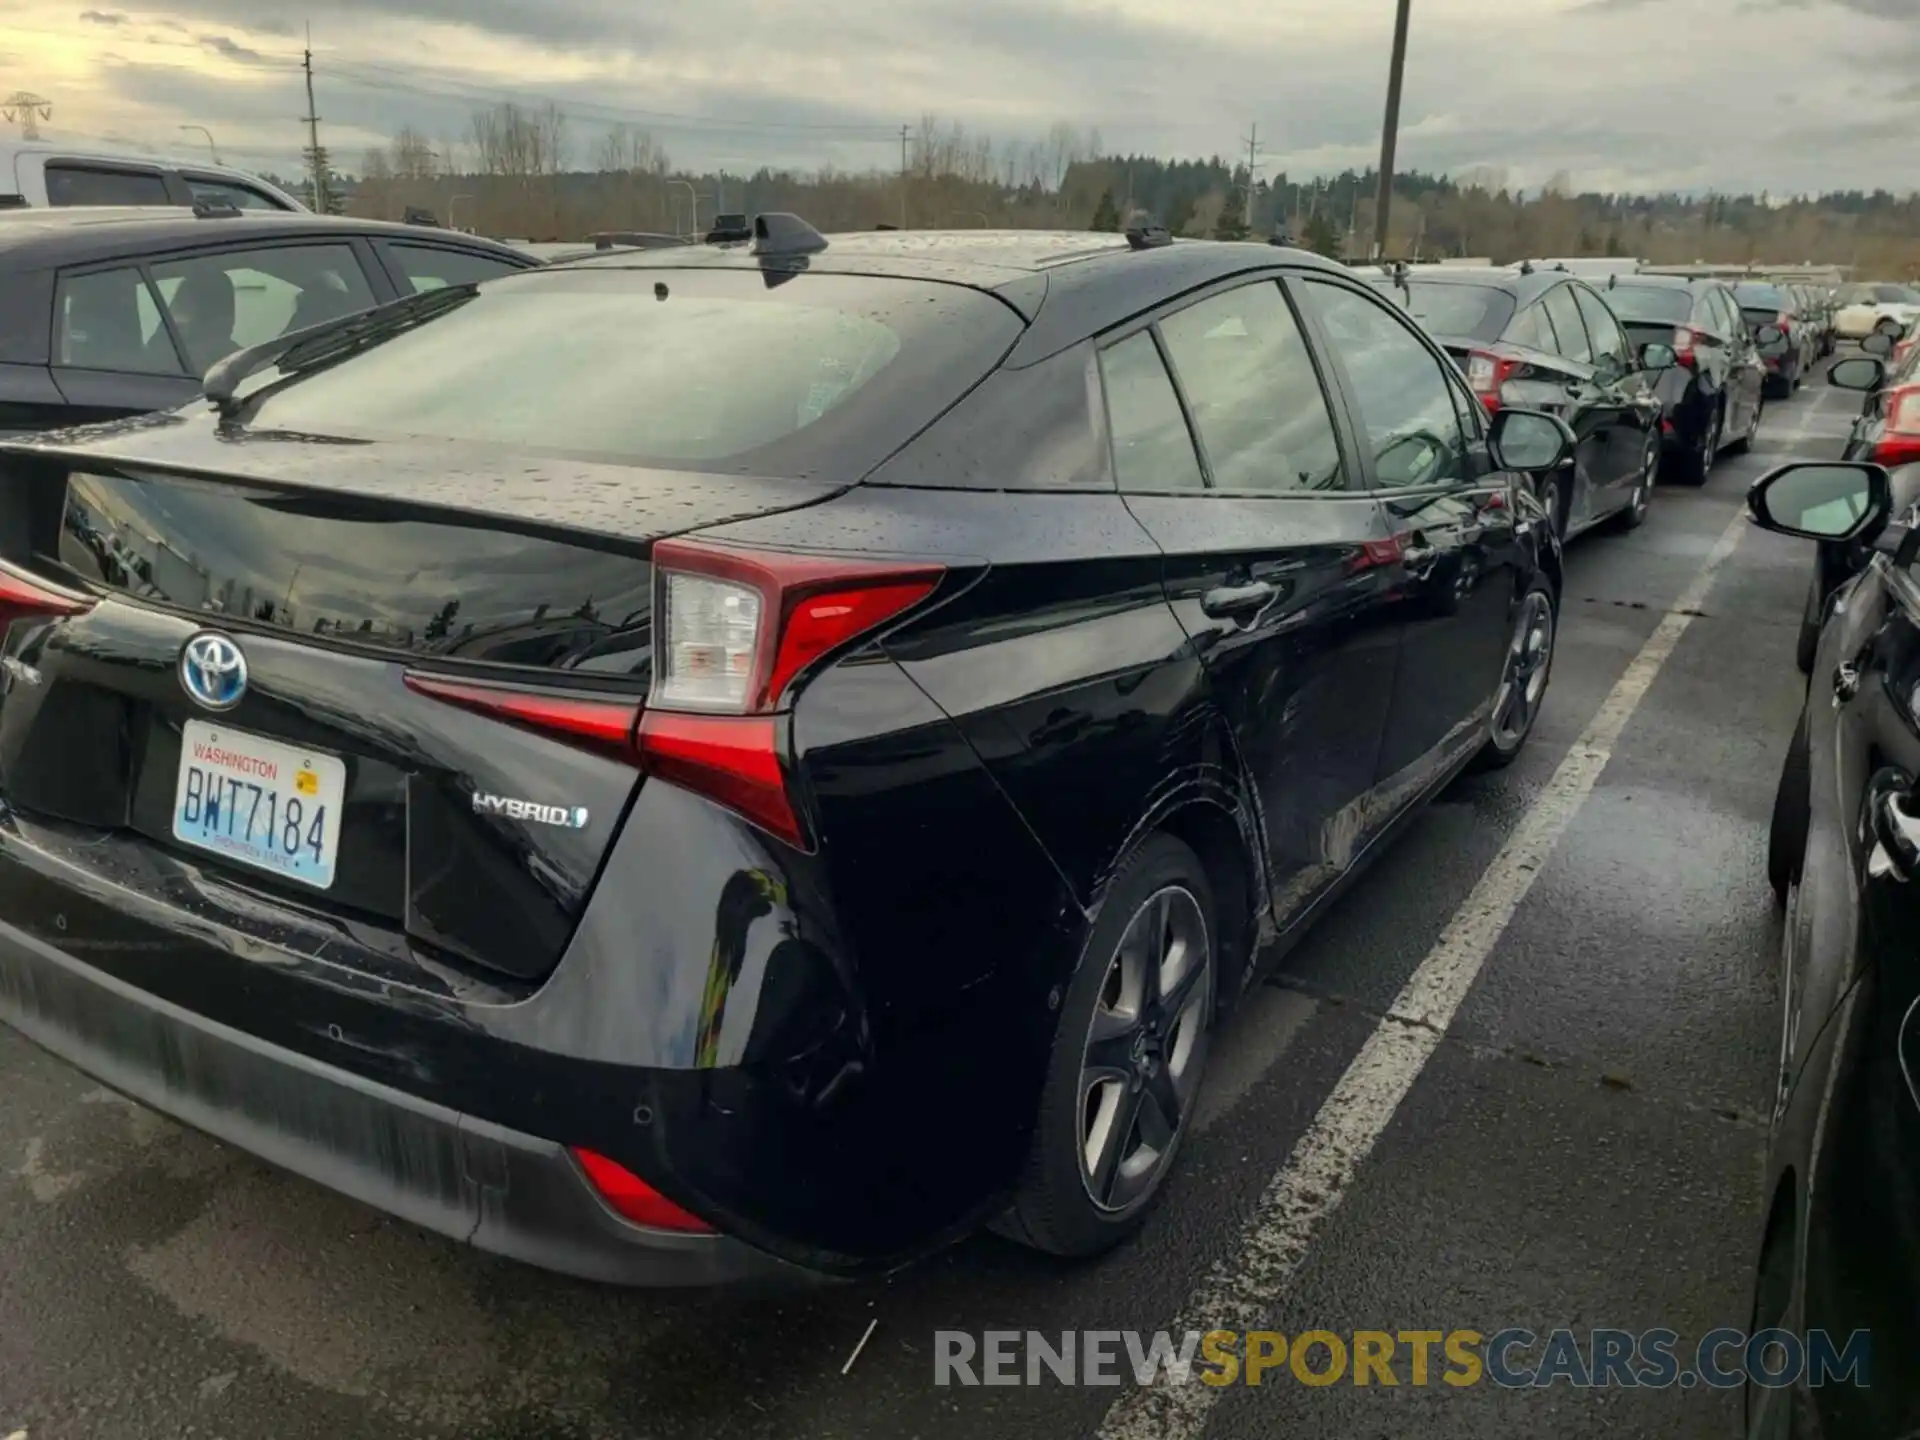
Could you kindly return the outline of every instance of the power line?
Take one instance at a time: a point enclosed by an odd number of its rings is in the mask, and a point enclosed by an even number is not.
[[[51,119],[52,103],[35,93],[24,91],[17,91],[0,101],[0,116],[20,126],[23,139],[30,141],[40,139],[39,121]]]

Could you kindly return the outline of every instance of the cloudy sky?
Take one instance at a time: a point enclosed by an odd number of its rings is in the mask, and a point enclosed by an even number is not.
[[[459,146],[475,107],[506,98],[566,105],[582,159],[604,128],[621,121],[650,130],[680,165],[741,171],[764,165],[894,166],[900,126],[931,112],[1002,140],[1039,137],[1058,121],[1099,129],[1108,147],[1174,156],[1236,152],[1256,122],[1270,173],[1310,174],[1366,165],[1377,153],[1394,0],[556,0],[165,0],[157,9],[106,0],[7,0],[0,18],[0,95],[28,89],[54,104],[48,133],[170,150],[206,144],[187,124],[210,128],[229,162],[288,171],[296,162],[305,103],[297,61],[310,18],[324,139],[345,169],[404,123]],[[1415,0],[1401,147],[1402,164],[1431,169],[1502,166],[1513,185],[1536,185],[1565,169],[1581,189],[1774,191],[1920,186],[1920,0]]]

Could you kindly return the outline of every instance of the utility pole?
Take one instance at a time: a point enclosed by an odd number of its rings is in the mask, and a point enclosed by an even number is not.
[[[900,228],[905,231],[908,221],[908,161],[909,127],[903,124],[901,128],[901,137],[900,188],[901,192],[900,211]]]
[[[307,29],[307,43],[304,51],[303,64],[308,105],[308,113],[303,119],[309,128],[310,143],[308,156],[312,173],[312,196],[314,213],[329,214],[327,187],[327,157],[319,142],[318,125],[320,120],[315,103],[310,24]]]
[[[26,91],[17,91],[0,100],[0,113],[8,122],[20,125],[23,140],[31,141],[40,139],[39,121],[51,121],[52,103],[42,96]]]
[[[1250,230],[1254,224],[1255,194],[1255,182],[1259,162],[1258,157],[1261,147],[1257,138],[1258,127],[1256,122],[1251,126],[1250,135],[1244,139],[1248,149],[1246,198],[1244,216],[1245,222]]]
[[[1375,260],[1384,258],[1388,236],[1399,119],[1410,16],[1411,0],[1399,0],[1391,61],[1378,184],[1372,253]]]

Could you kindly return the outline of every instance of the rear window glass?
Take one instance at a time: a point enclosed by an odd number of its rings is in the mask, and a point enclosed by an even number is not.
[[[1022,328],[1014,312],[988,294],[954,285],[878,277],[650,268],[527,272],[485,284],[434,315],[356,354],[263,391],[249,422],[258,427],[350,436],[410,437],[505,445],[660,466],[754,474],[859,478],[961,397],[999,361]]]
[[[1512,297],[1500,289],[1476,285],[1411,281],[1404,291],[1390,282],[1377,288],[1396,301],[1432,335],[1473,338],[1489,341],[1498,339],[1515,313],[1516,305]]]
[[[1676,288],[1618,285],[1604,291],[1603,297],[1608,307],[1621,322],[1629,324],[1643,323],[1680,325],[1689,322],[1693,312],[1694,298],[1689,290]]]
[[[1742,307],[1747,309],[1788,308],[1792,299],[1777,286],[1754,283],[1740,283],[1733,288]]]

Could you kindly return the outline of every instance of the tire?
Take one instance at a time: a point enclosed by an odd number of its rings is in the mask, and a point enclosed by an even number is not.
[[[1040,1097],[1033,1146],[1011,1211],[998,1228],[1010,1238],[1050,1255],[1083,1258],[1103,1253],[1138,1232],[1163,1191],[1194,1112],[1217,1008],[1219,958],[1213,894],[1205,869],[1191,848],[1172,836],[1157,833],[1144,841],[1115,875],[1103,898],[1063,1003],[1052,1054]],[[1175,935],[1189,966],[1176,972],[1171,1005],[1159,992],[1158,977],[1170,960]],[[1145,964],[1139,946],[1121,942],[1139,938],[1142,926],[1162,963]],[[1170,1127],[1164,1123],[1168,1103],[1178,1111]]]
[[[1557,606],[1552,588],[1544,577],[1536,577],[1521,601],[1489,724],[1488,738],[1469,767],[1480,772],[1504,769],[1517,759],[1531,733],[1548,689],[1557,639]],[[1514,706],[1521,706],[1524,712],[1516,716]]]
[[[1613,517],[1613,527],[1617,533],[1624,533],[1638,528],[1644,524],[1650,513],[1653,492],[1658,483],[1663,449],[1659,435],[1655,433],[1649,436],[1639,478],[1627,504]]]
[[[1765,399],[1763,385],[1761,395],[1757,396],[1747,431],[1727,447],[1728,453],[1742,455],[1751,452],[1764,413]]]
[[[1788,892],[1801,876],[1810,826],[1810,763],[1806,716],[1803,710],[1784,761],[1772,813],[1768,849],[1768,877],[1777,901],[1784,906]]]
[[[1680,479],[1692,486],[1703,486],[1710,476],[1721,447],[1725,415],[1724,406],[1717,402],[1696,443],[1685,452],[1678,467]]]

